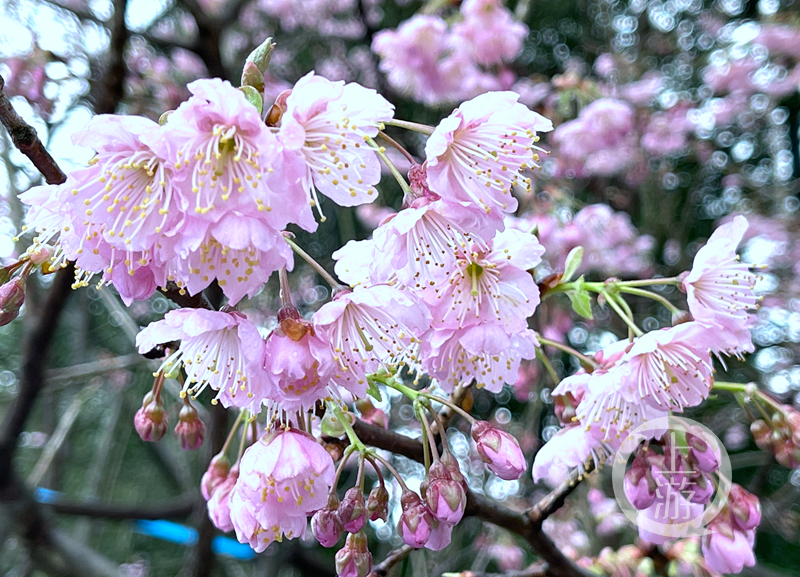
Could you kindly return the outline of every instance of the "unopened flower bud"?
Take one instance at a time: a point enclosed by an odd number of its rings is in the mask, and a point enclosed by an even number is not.
[[[449,472],[439,461],[431,466],[429,473],[430,479],[426,497],[428,508],[435,519],[450,525],[455,525],[463,518],[466,501],[466,495],[461,483],[452,479]]]
[[[702,472],[709,473],[716,471],[719,467],[719,460],[713,448],[703,439],[699,436],[686,432],[686,438],[689,448],[688,452],[689,458],[689,462]]]
[[[233,531],[234,527],[231,518],[230,495],[233,490],[239,475],[239,470],[237,465],[230,470],[228,475],[217,487],[207,504],[209,517],[215,527],[225,532]]]
[[[375,521],[379,519],[386,521],[388,514],[388,507],[389,495],[386,488],[382,483],[372,489],[368,497],[366,506],[369,517],[370,520]]]
[[[25,300],[25,278],[18,277],[3,284],[0,288],[0,327],[8,324],[18,316],[19,311]]]
[[[338,508],[339,519],[344,529],[351,533],[357,533],[362,529],[367,520],[367,512],[365,500],[362,490],[358,487],[351,487],[345,494]]]
[[[338,577],[366,577],[369,573],[372,567],[372,556],[368,548],[368,541],[366,536],[362,531],[354,534],[350,534],[347,539],[343,548],[336,553],[335,560],[336,569]]]
[[[416,493],[409,491],[404,491],[401,497],[401,501],[402,513],[397,527],[397,531],[404,543],[415,548],[420,548],[425,546],[429,539],[434,522],[433,518],[420,497]]]
[[[728,506],[731,513],[731,519],[735,527],[743,531],[754,529],[758,526],[761,520],[761,510],[760,503],[757,497],[747,491],[737,484],[732,484],[728,498]]]
[[[636,509],[641,510],[648,508],[654,503],[656,497],[655,484],[652,478],[645,469],[633,467],[625,473],[623,485],[625,495]]]
[[[230,464],[226,456],[221,453],[212,458],[208,468],[201,478],[201,493],[207,502],[213,494],[217,486],[225,480],[230,469]]]
[[[339,505],[339,501],[335,493],[330,493],[326,506],[316,512],[311,519],[311,526],[313,534],[322,546],[329,548],[337,544],[343,529],[339,519],[337,510]]]
[[[447,450],[441,457],[439,462],[444,466],[452,479],[457,482],[461,483],[466,490],[466,480],[461,471],[457,459]]]
[[[388,417],[384,411],[375,407],[369,399],[364,398],[355,402],[356,407],[360,413],[362,420],[370,424],[381,428],[388,429],[389,420]]]
[[[751,423],[750,430],[758,447],[763,450],[770,450],[772,443],[772,428],[763,420],[759,419]]]
[[[688,497],[688,500],[693,503],[705,504],[710,501],[715,491],[715,486],[711,479],[704,473],[702,473],[693,478],[693,485],[690,486],[688,492],[684,491]]]
[[[134,419],[135,428],[141,439],[148,442],[157,442],[165,435],[168,423],[168,416],[164,408],[160,398],[155,398],[151,390],[144,398],[143,405],[137,412]]]
[[[205,426],[194,407],[189,403],[188,399],[184,399],[184,405],[179,414],[179,421],[174,430],[174,432],[181,446],[185,450],[194,450],[200,447],[204,440],[205,430]]]
[[[787,439],[775,447],[775,456],[777,461],[783,466],[789,469],[800,467],[800,447],[793,442],[792,439]]]
[[[504,431],[495,428],[489,423],[485,421],[477,421],[472,427],[472,436],[476,444],[479,455],[491,471],[504,480],[515,480],[520,478],[527,468],[524,456],[516,439]]]

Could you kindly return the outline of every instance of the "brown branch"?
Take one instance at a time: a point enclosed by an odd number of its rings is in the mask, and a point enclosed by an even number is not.
[[[443,574],[443,577],[546,577],[546,568],[543,563],[539,562],[520,570],[513,570],[502,573],[490,573],[467,571],[456,573],[447,573]]]
[[[0,75],[0,122],[7,130],[15,147],[28,157],[36,168],[44,177],[47,184],[60,184],[66,181],[66,176],[46,149],[37,135],[36,131],[21,118],[14,109],[4,91],[5,81]]]
[[[109,49],[105,72],[93,91],[97,95],[94,104],[94,113],[99,114],[114,114],[117,105],[122,99],[124,95],[124,87],[126,71],[124,59],[124,48],[129,36],[125,23],[125,14],[128,0],[113,0],[114,12],[111,18],[107,23],[110,35]]]
[[[407,545],[401,547],[390,552],[382,562],[374,566],[367,577],[386,577],[389,570],[408,556],[415,549]]]
[[[553,512],[557,503],[561,503],[574,488],[570,485],[565,495],[551,494],[545,497],[545,503],[538,508],[536,504],[527,512],[514,511],[467,490],[467,503],[465,509],[465,516],[472,516],[501,527],[524,538],[547,564],[545,575],[549,577],[589,577],[587,573],[561,552],[553,542],[542,530],[541,525],[547,515]],[[423,462],[423,449],[420,441],[356,420],[352,427],[361,440],[367,444],[399,454],[419,462]]]
[[[202,292],[195,295],[190,295],[183,289],[177,286],[174,282],[170,281],[167,285],[166,289],[161,292],[166,298],[174,302],[183,308],[199,308],[215,310]]]
[[[194,495],[190,495],[159,503],[137,504],[132,505],[111,503],[83,502],[64,500],[60,500],[42,505],[58,513],[116,520],[137,519],[154,520],[169,518],[183,518],[189,516],[194,509],[198,498]]]

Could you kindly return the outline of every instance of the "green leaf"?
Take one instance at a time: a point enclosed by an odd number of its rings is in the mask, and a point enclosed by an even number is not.
[[[246,98],[257,110],[260,115],[262,113],[263,105],[263,100],[261,95],[258,90],[251,86],[242,86],[237,89],[244,93]]]
[[[380,390],[377,385],[377,381],[368,378],[368,385],[367,394],[375,399],[380,402],[382,401],[382,396]]]
[[[242,72],[241,82],[241,86],[251,86],[261,93],[263,92],[264,86],[264,74],[254,62],[246,62]]]
[[[592,300],[589,291],[583,287],[584,279],[582,275],[578,280],[573,283],[576,288],[573,290],[566,292],[571,302],[574,311],[582,317],[590,320],[593,319],[592,308]]]
[[[253,62],[263,74],[265,73],[270,61],[276,45],[273,41],[273,37],[268,37],[264,42],[252,51],[246,59],[246,62]]]
[[[569,282],[581,263],[583,258],[584,250],[582,246],[577,246],[570,251],[565,262],[565,269],[560,282],[565,283]]]

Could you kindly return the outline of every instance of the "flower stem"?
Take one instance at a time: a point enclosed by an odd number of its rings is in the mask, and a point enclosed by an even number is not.
[[[644,279],[621,281],[616,281],[616,284],[621,287],[636,287],[641,286],[664,285],[679,285],[680,283],[677,277],[667,277],[669,278]]]
[[[291,298],[291,293],[288,279],[288,275],[287,271],[285,267],[281,267],[279,270],[280,294],[281,303],[283,307],[289,307],[293,306]]]
[[[447,406],[453,410],[458,413],[467,420],[470,424],[474,424],[475,420],[470,414],[449,400],[429,393],[420,393],[423,397],[430,400]]]
[[[227,451],[232,440],[242,423],[246,410],[240,410],[237,416],[232,428],[229,433],[221,449],[218,454],[223,456]]]
[[[418,163],[414,157],[399,143],[394,139],[381,130],[378,134],[381,138],[385,140],[390,144],[397,150],[413,165]]]
[[[343,428],[352,446],[354,446],[356,450],[362,453],[366,450],[366,446],[359,438],[353,429],[349,421],[344,414],[339,406],[334,401],[328,401],[328,409],[331,410]]]
[[[421,393],[407,386],[400,383],[391,375],[385,376],[379,376],[376,372],[375,374],[367,375],[368,380],[372,380],[383,384],[388,387],[398,391],[413,401],[419,397]]]
[[[543,337],[537,334],[537,339],[542,345],[549,346],[576,357],[586,366],[593,369],[597,367],[597,362],[590,357],[565,344],[549,339]]]
[[[434,435],[430,423],[427,418],[424,409],[421,404],[415,403],[415,412],[420,422],[423,426],[424,431],[427,436],[428,441],[434,461],[439,461],[439,456]],[[426,470],[430,468],[426,464]]]
[[[668,309],[673,314],[679,313],[680,311],[677,307],[664,297],[653,292],[636,288],[624,286],[618,286],[620,292],[640,296],[654,300],[658,302]]]
[[[365,137],[366,142],[370,144],[381,159],[388,168],[402,189],[404,194],[412,195],[412,192],[410,186],[394,164],[385,153],[385,148],[378,145],[371,137]]]
[[[335,475],[333,482],[331,486],[331,491],[335,493],[338,483],[339,479],[344,468],[346,464],[353,452],[355,452],[355,446],[352,444],[345,448],[342,458],[336,470]]]
[[[397,480],[399,484],[404,491],[408,491],[408,488],[404,481],[400,475],[394,467],[384,458],[375,452],[371,453],[371,457],[383,464],[389,471]]]
[[[626,324],[635,336],[642,336],[644,333],[634,322],[631,316],[625,311],[623,309],[617,301],[617,296],[612,294],[607,291],[603,291],[602,293],[606,298],[606,300],[611,307],[616,313]],[[625,304],[626,309],[627,305],[620,297],[620,301]]]
[[[417,132],[428,135],[432,134],[435,128],[427,125],[406,121],[395,119],[391,119],[393,120],[384,121],[384,124],[398,127]]]
[[[552,365],[549,360],[540,347],[536,347],[536,356],[544,366],[552,380],[556,386],[560,381]]]
[[[337,290],[347,288],[340,283],[315,260],[291,239],[284,234],[285,241],[289,244],[293,251],[299,255],[304,260],[330,285],[332,289]]]

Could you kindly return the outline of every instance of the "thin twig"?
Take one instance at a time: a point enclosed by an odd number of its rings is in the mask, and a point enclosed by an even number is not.
[[[403,546],[390,552],[382,562],[374,566],[368,576],[369,577],[386,577],[389,570],[408,556],[415,549],[407,545],[403,545]]]

